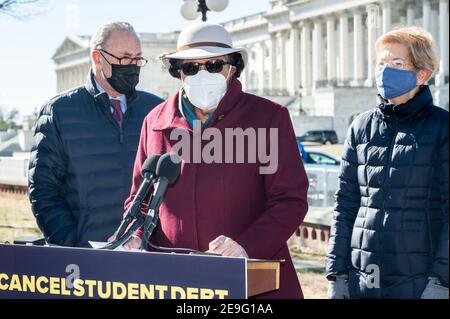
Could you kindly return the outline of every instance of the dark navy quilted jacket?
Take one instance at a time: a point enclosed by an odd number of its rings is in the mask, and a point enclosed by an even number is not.
[[[147,93],[136,91],[127,97],[127,110],[124,115],[122,129],[117,125],[111,113],[109,100],[106,93],[100,94],[93,83],[92,72],[86,84],[57,96],[43,106],[38,119],[35,134],[35,144],[32,150],[29,171],[29,194],[33,212],[39,226],[49,243],[67,246],[88,246],[88,240],[105,241],[114,232],[120,222],[123,212],[123,203],[128,196],[131,187],[133,167],[143,121],[147,114],[157,105],[163,101],[159,98]]]
[[[434,105],[429,87],[425,85],[414,98],[402,105],[394,106],[382,102],[378,108],[358,116],[349,129],[343,155],[327,261],[327,275],[348,274],[350,294],[354,298],[420,298],[429,277],[438,277],[444,286],[448,286],[448,225],[449,145],[448,140],[449,120],[447,111]]]

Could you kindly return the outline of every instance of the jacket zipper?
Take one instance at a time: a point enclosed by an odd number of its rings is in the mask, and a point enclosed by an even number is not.
[[[389,176],[390,174],[390,170],[392,166],[393,159],[392,159],[395,143],[396,138],[398,134],[398,120],[394,112],[394,122],[395,130],[392,138],[389,145],[389,149],[388,162],[386,168],[386,172],[385,179],[383,185],[386,190],[386,194],[383,203],[382,212],[382,216],[379,227],[380,227],[380,246],[381,250],[380,255],[381,255],[379,268],[380,272],[380,278],[382,275],[384,253],[383,238],[384,222],[386,215],[386,201],[391,198],[390,191],[390,180]],[[380,280],[380,294],[382,297],[382,292],[381,277]]]

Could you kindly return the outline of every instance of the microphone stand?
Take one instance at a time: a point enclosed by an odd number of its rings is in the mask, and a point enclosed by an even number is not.
[[[113,250],[127,242],[132,236],[144,223],[144,218],[145,217],[140,214],[136,218],[136,220],[132,225],[122,236],[117,238],[103,247],[99,249],[106,250]]]
[[[119,227],[116,232],[115,240],[121,238],[130,224],[142,214],[140,210],[142,203],[144,199],[147,195],[150,187],[153,183],[154,177],[152,173],[148,179],[144,178],[143,182],[129,208],[126,213],[126,217],[122,221]],[[147,190],[141,195],[141,190],[144,186]],[[149,204],[151,201],[153,195],[150,195]]]
[[[141,244],[141,250],[145,250],[146,246],[148,246],[157,251],[169,253],[192,254],[198,255],[213,256],[221,256],[220,254],[210,253],[198,251],[193,249],[183,248],[172,248],[154,245],[150,240],[150,236],[151,236],[159,221],[159,215],[158,210],[154,210],[152,215],[147,215],[152,217],[151,222],[146,222],[148,226],[144,233]]]

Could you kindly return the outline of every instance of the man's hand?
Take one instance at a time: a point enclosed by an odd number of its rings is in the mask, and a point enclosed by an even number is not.
[[[123,246],[125,250],[140,249],[141,242],[141,238],[137,236],[133,235]],[[110,243],[115,240],[116,236],[116,233],[109,238],[108,239],[108,243]]]
[[[211,242],[209,244],[209,249],[206,253],[213,253],[220,254],[224,256],[233,257],[241,257],[250,258],[246,252],[243,247],[233,240],[223,235],[221,235]]]
[[[108,238],[107,242],[110,243],[116,239],[116,234],[113,234],[112,236]]]
[[[140,249],[142,239],[140,237],[133,235],[123,246],[125,250]]]

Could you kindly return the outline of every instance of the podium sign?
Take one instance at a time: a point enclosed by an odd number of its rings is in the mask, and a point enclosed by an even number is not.
[[[12,245],[0,245],[0,299],[11,298],[27,299],[31,298],[120,299],[212,299],[247,298],[247,264],[245,258],[233,258],[210,256],[139,252],[110,251],[89,249],[56,247]]]

